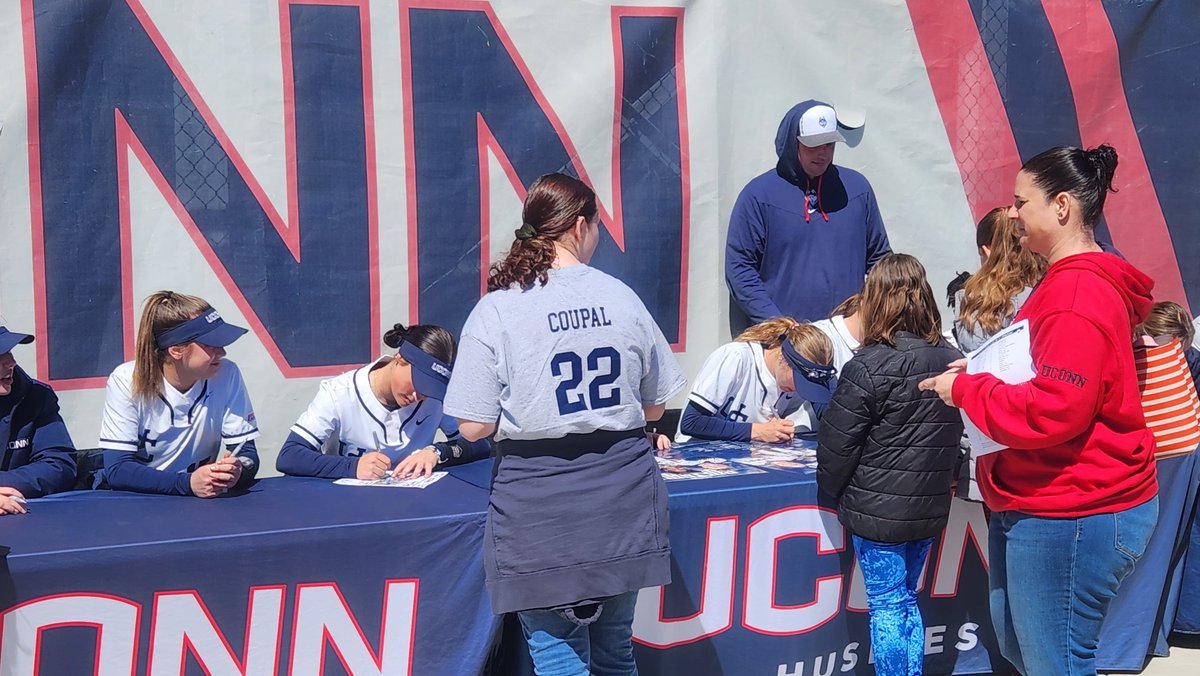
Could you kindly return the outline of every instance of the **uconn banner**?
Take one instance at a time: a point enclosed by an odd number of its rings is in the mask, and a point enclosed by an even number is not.
[[[512,0],[219,0],[185,4],[166,0],[16,0],[0,4],[0,94],[0,311],[8,325],[37,333],[36,347],[16,355],[25,367],[63,392],[64,414],[81,446],[95,442],[104,378],[131,355],[139,303],[159,287],[199,294],[254,334],[232,347],[259,411],[266,459],[314,392],[318,380],[376,357],[382,331],[397,322],[431,322],[457,330],[483,289],[487,268],[510,244],[525,186],[545,171],[565,171],[590,183],[600,196],[604,237],[594,263],[630,283],[656,318],[690,373],[728,336],[721,261],[727,217],[742,184],[774,165],[772,137],[781,115],[798,100],[819,98],[867,111],[862,142],[837,149],[836,162],[861,170],[873,184],[894,246],[922,258],[936,288],[975,264],[972,224],[987,208],[1008,203],[1019,160],[1051,145],[1113,143],[1122,158],[1102,228],[1125,256],[1155,277],[1159,297],[1200,303],[1199,233],[1190,224],[1191,188],[1200,181],[1192,69],[1200,50],[1186,28],[1200,21],[1200,6],[1108,1],[914,0],[884,5],[871,1],[771,3]]]
[[[0,539],[12,550],[0,558],[0,673],[15,676],[45,674],[266,676],[273,674],[341,674],[391,676],[481,673],[490,658],[491,674],[529,675],[527,649],[519,632],[506,632],[495,646],[502,619],[492,614],[484,587],[482,557],[489,466],[477,463],[452,469],[452,474],[422,491],[343,487],[319,479],[275,478],[259,482],[245,496],[209,501],[97,491],[67,493],[36,501],[31,516],[0,520]],[[835,512],[819,500],[811,471],[775,471],[706,481],[670,482],[673,584],[640,592],[634,620],[635,649],[641,673],[812,676],[873,672],[863,578]],[[920,584],[927,671],[940,674],[988,672],[998,658],[987,612],[986,526],[980,505],[956,501],[949,523],[930,553]]]
[[[824,504],[811,477],[805,481],[739,491],[677,491],[678,484],[671,485],[672,585],[641,591],[634,621],[635,652],[641,672],[656,674],[739,674],[769,676],[821,676],[874,673],[870,645],[866,596],[862,573],[855,560],[849,534],[838,522],[835,507]],[[925,627],[925,667],[928,674],[985,673],[1001,663],[988,614],[987,583],[987,526],[981,505],[955,500],[949,523],[934,545],[921,578],[918,594]]]

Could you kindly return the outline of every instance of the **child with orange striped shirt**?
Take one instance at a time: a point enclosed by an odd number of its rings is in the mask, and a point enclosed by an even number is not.
[[[1191,318],[1181,306],[1174,302],[1164,301],[1155,304],[1146,320],[1136,327],[1134,351],[1144,414],[1147,426],[1153,433],[1157,445],[1156,460],[1194,452],[1200,444],[1200,400],[1184,353],[1191,345],[1194,331]]]
[[[1134,358],[1146,424],[1155,438],[1159,512],[1156,526],[1140,560],[1121,584],[1121,592],[1108,608],[1104,630],[1129,641],[1139,641],[1157,650],[1164,648],[1179,605],[1179,597],[1170,591],[1195,584],[1182,563],[1190,542],[1197,495],[1198,456],[1195,452],[1200,441],[1200,401],[1185,356],[1194,335],[1191,318],[1181,306],[1172,302],[1156,303],[1145,320],[1134,329]],[[1146,594],[1159,594],[1157,615],[1148,618],[1140,603]],[[1164,590],[1163,580],[1169,581]]]

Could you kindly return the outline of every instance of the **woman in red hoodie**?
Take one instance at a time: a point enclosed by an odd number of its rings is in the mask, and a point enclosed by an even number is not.
[[[1008,212],[1022,230],[1022,246],[1049,259],[1047,274],[1014,319],[1030,321],[1034,379],[1011,386],[989,374],[961,374],[961,360],[945,373],[922,382],[922,389],[934,389],[945,402],[961,408],[986,435],[1009,448],[978,460],[978,482],[991,514],[989,534],[990,611],[1003,655],[1024,674],[1095,674],[1095,652],[1104,615],[1120,584],[1142,554],[1158,517],[1153,438],[1143,418],[1131,340],[1133,328],[1147,316],[1153,304],[1151,279],[1119,257],[1102,252],[1092,236],[1117,164],[1116,151],[1105,145],[1089,150],[1058,146],[1027,161],[1016,177],[1014,204]]]

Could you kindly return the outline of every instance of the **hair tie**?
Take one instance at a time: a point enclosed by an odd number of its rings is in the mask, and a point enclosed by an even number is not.
[[[537,233],[533,226],[526,222],[527,223],[522,223],[521,227],[514,232],[517,240],[526,240],[534,237]]]

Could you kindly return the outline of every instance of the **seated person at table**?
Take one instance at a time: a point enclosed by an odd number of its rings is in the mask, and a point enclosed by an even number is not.
[[[4,444],[3,454],[0,458],[0,515],[25,513],[24,500],[71,489],[75,481],[74,446],[59,412],[57,396],[48,385],[32,379],[18,365],[11,351],[18,345],[31,343],[34,336],[13,332],[0,324],[0,443]]]
[[[869,609],[871,644],[878,676],[909,676],[922,674],[925,633],[915,593],[934,537],[945,528],[951,506],[951,488],[959,463],[959,440],[964,427],[958,412],[917,387],[922,380],[942,372],[947,364],[962,357],[941,335],[940,315],[920,262],[906,254],[887,254],[867,275],[861,303],[864,331],[863,347],[845,367],[818,434],[818,488],[836,499],[839,521],[852,533],[855,552],[863,572]]]
[[[160,290],[145,300],[135,342],[135,360],[119,365],[108,379],[99,441],[104,453],[104,468],[97,480],[99,487],[137,492],[213,498],[252,480],[260,463],[253,440],[259,436],[250,399],[236,364],[223,358],[227,347],[247,331],[227,323],[203,298]],[[223,446],[232,453],[219,458]]]
[[[723,345],[708,357],[697,376],[686,407],[681,416],[676,441],[685,443],[690,438],[710,440],[757,441],[772,443],[790,442],[795,433],[814,431],[821,411],[828,402],[837,382],[833,366],[834,349],[829,338],[815,326],[779,316],[747,328],[733,342]]]
[[[448,331],[435,325],[396,326],[384,335],[385,345],[399,350],[395,356],[385,356],[372,363],[323,382],[315,398],[294,426],[277,457],[276,468],[287,475],[332,478],[380,479],[390,471],[398,478],[430,475],[437,464],[453,465],[489,456],[491,439],[468,442],[459,436],[456,420],[442,414],[442,402],[456,353],[456,343]],[[449,440],[433,443],[439,428]]]

